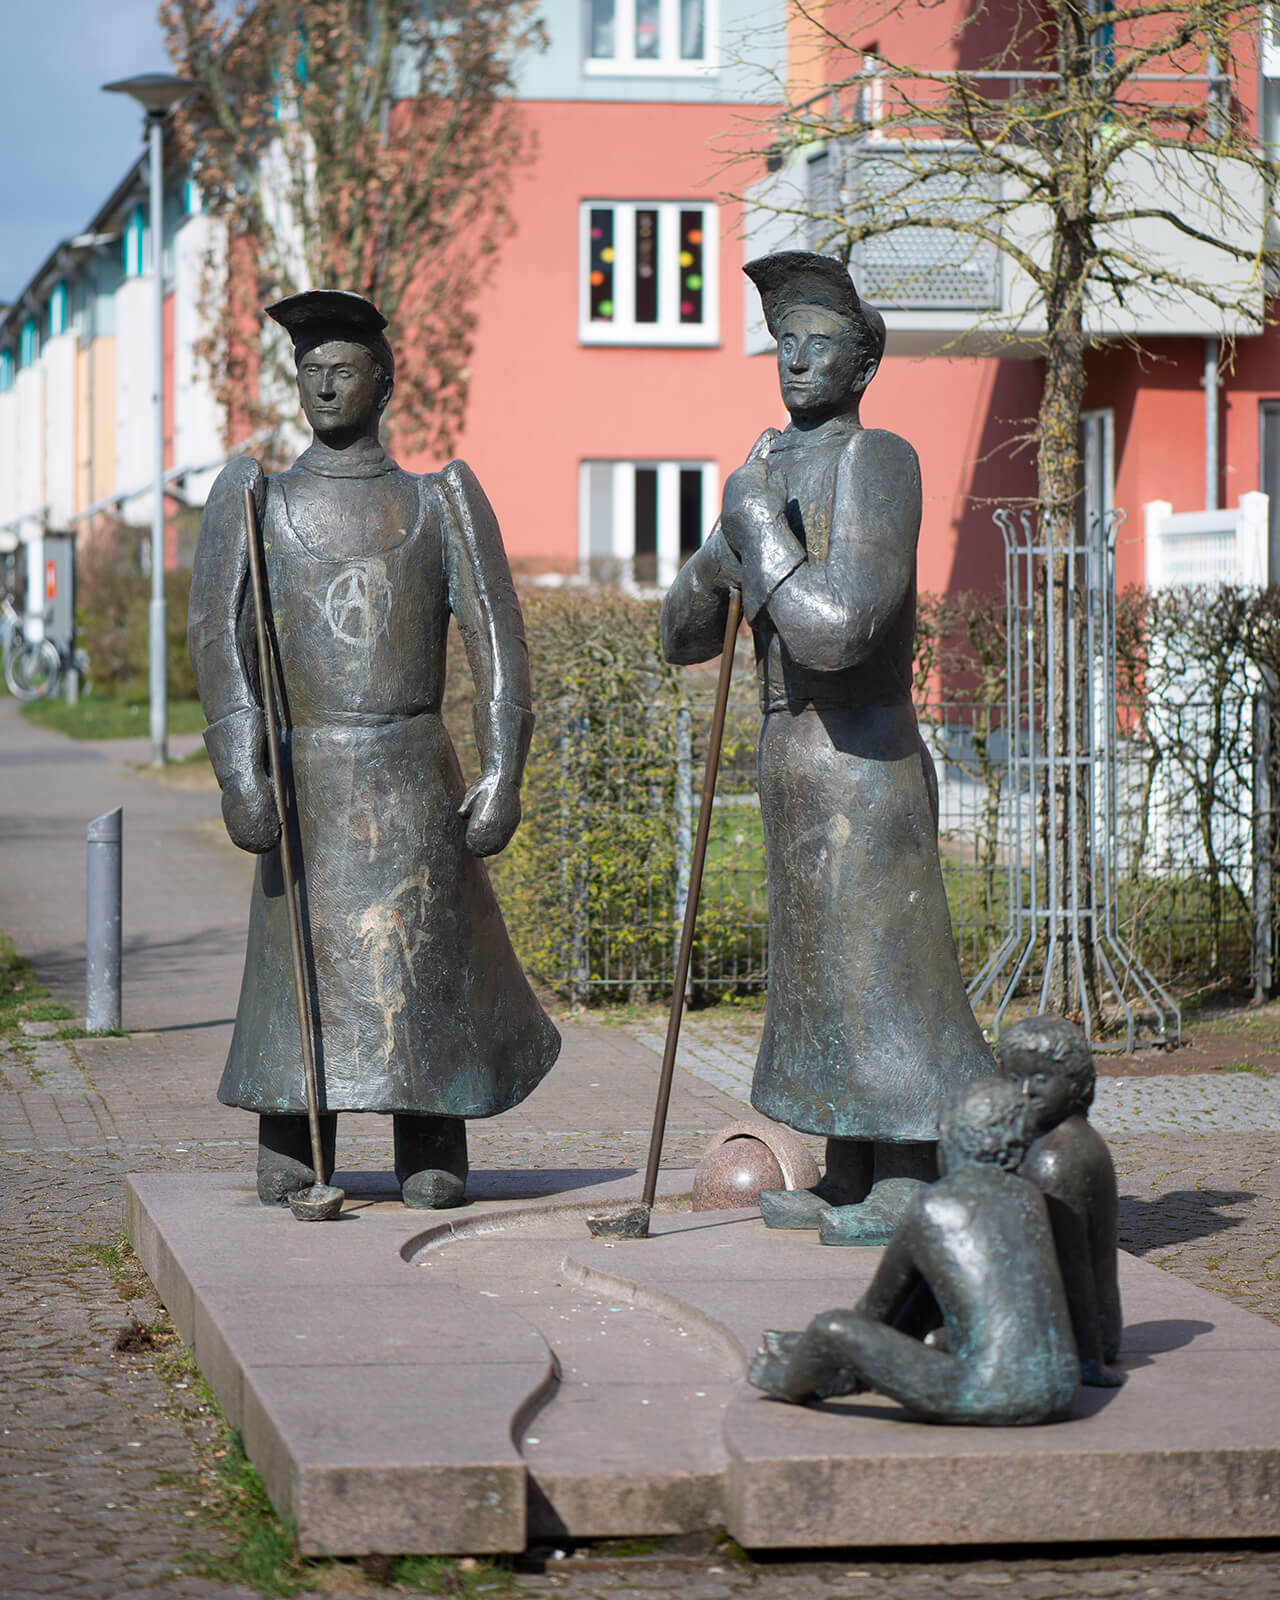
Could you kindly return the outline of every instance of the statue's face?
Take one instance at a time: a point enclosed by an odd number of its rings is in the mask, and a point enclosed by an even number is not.
[[[875,371],[877,361],[868,359],[847,321],[835,313],[816,306],[798,306],[786,314],[779,327],[777,355],[782,401],[796,420],[819,420],[844,408],[852,395],[860,394]]]
[[[305,355],[298,367],[297,380],[302,407],[309,423],[318,436],[356,434],[368,431],[375,423],[384,403],[385,378],[369,352],[360,345],[336,340],[317,346]]]
[[[1048,1069],[1033,1069],[1022,1077],[1023,1089],[1031,1105],[1038,1129],[1045,1130],[1054,1127],[1069,1114],[1071,1107],[1070,1085],[1064,1074]]]

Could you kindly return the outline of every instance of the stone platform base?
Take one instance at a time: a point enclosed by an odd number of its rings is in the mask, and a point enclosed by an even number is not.
[[[894,1402],[867,1396],[798,1409],[764,1399],[742,1377],[763,1328],[801,1328],[814,1313],[856,1301],[878,1260],[877,1250],[822,1248],[813,1235],[767,1231],[755,1213],[659,1211],[649,1240],[604,1242],[589,1235],[584,1216],[609,1201],[634,1201],[638,1179],[565,1172],[472,1175],[477,1202],[447,1215],[406,1211],[386,1175],[336,1174],[349,1199],[340,1222],[308,1225],[257,1204],[251,1177],[146,1175],[129,1178],[127,1224],[136,1250],[283,1516],[294,1522],[305,1554],[521,1551],[532,1539],[664,1535],[723,1527],[746,1548],[1164,1540],[1280,1536],[1280,1328],[1132,1258],[1122,1258],[1125,1388],[1083,1391],[1071,1422],[1029,1429],[942,1428],[912,1422]],[[689,1174],[665,1174],[665,1204],[675,1207]]]

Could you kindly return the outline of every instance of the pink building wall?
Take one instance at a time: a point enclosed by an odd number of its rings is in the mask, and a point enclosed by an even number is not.
[[[763,427],[784,421],[773,362],[744,355],[744,288],[736,206],[720,206],[719,343],[716,347],[585,346],[579,343],[578,235],[580,202],[586,199],[715,201],[724,185],[713,143],[746,108],[718,105],[529,102],[523,107],[538,140],[537,164],[517,182],[514,203],[517,233],[506,243],[493,281],[481,296],[467,424],[456,450],[476,470],[499,515],[509,555],[516,566],[573,568],[578,549],[578,469],[582,460],[675,459],[715,461],[722,479],[742,460]],[[418,471],[439,464],[407,457],[404,464]]]

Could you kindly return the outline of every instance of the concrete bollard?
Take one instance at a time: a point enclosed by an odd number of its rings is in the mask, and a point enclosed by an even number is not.
[[[121,1028],[122,856],[122,807],[94,818],[88,826],[86,928],[86,994],[85,1025],[88,1032],[96,1034]]]

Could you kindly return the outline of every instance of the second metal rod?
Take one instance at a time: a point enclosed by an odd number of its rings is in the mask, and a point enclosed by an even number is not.
[[[246,485],[243,493],[244,523],[248,547],[248,562],[258,648],[260,686],[266,721],[269,764],[280,829],[280,853],[291,948],[295,999],[298,1017],[308,1119],[316,1185],[328,1183],[324,1169],[309,998],[297,898],[297,890],[280,751],[279,726],[276,712],[275,677],[266,617],[256,506],[252,489]]]
[[[674,977],[674,984],[641,1203],[652,1209],[655,1202],[658,1175],[672,1083],[708,839],[738,632],[742,617],[741,592],[730,588],[723,646],[698,821],[690,864],[688,891]]]

